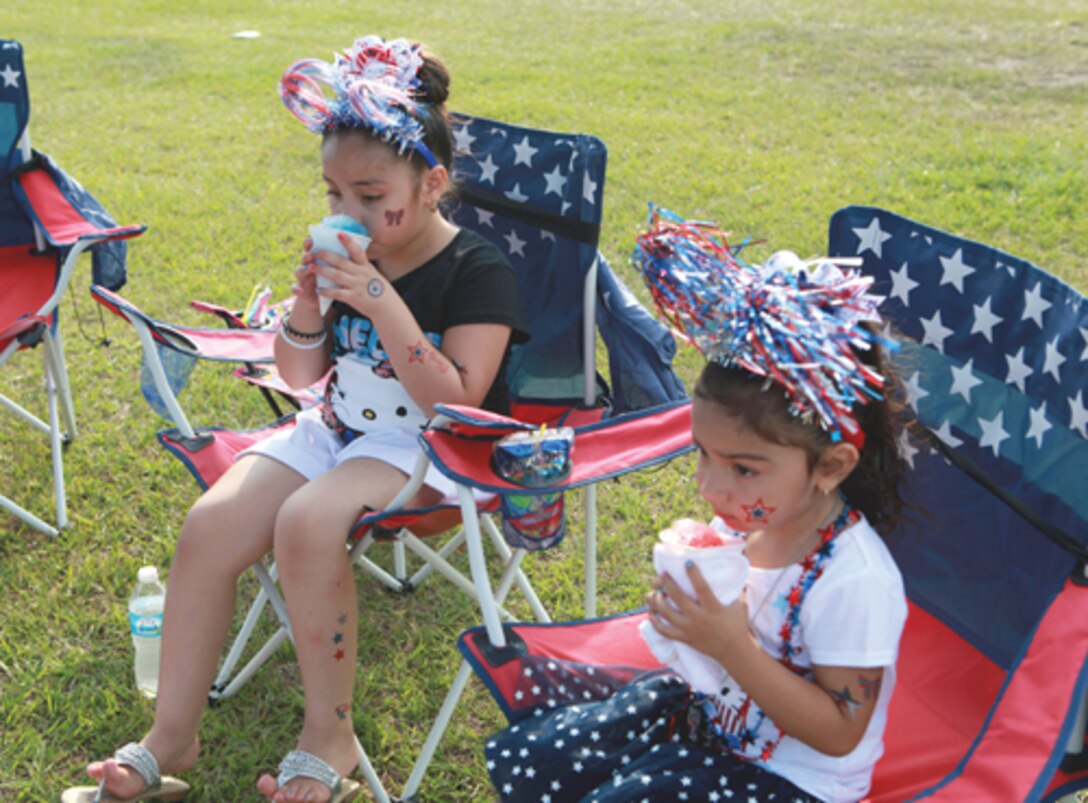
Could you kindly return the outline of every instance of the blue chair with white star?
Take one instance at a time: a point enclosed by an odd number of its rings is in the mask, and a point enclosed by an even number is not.
[[[143,232],[144,226],[119,226],[79,184],[68,177],[49,157],[31,149],[29,131],[29,96],[21,44],[12,40],[0,40],[0,368],[21,351],[39,347],[44,357],[44,378],[47,421],[8,396],[0,395],[0,404],[17,418],[47,435],[52,464],[52,487],[55,515],[49,522],[7,496],[0,495],[0,507],[31,528],[54,537],[67,525],[67,504],[63,468],[63,451],[77,433],[62,342],[58,306],[73,275],[80,255],[90,250],[95,281],[118,289],[125,281],[125,240]]]
[[[912,468],[906,496],[919,509],[888,538],[905,580],[910,605],[885,736],[885,754],[876,767],[868,800],[889,803],[904,801],[1052,801],[1088,785],[1085,700],[1088,689],[1088,421],[1088,301],[1083,294],[1034,265],[998,250],[873,207],[846,207],[830,219],[829,255],[862,258],[862,270],[875,278],[874,291],[887,296],[881,311],[890,325],[885,335],[899,344],[894,358],[918,423],[900,445]],[[512,723],[545,706],[604,696],[641,670],[658,666],[637,632],[644,610],[604,619],[506,626],[506,650],[495,650],[481,627],[463,633],[457,645]]]

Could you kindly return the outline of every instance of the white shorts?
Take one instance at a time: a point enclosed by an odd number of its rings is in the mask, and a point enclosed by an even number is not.
[[[298,472],[309,481],[347,460],[359,458],[374,459],[392,466],[406,475],[411,475],[421,450],[415,436],[404,429],[394,428],[363,434],[345,445],[337,435],[324,424],[319,407],[312,407],[298,414],[293,428],[276,434],[241,452],[238,457],[255,454],[271,458]],[[455,484],[432,465],[425,476],[424,483],[445,496],[455,495]]]

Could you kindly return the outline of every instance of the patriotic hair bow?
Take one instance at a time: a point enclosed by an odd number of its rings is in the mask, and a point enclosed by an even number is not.
[[[680,336],[711,360],[769,378],[785,390],[791,402],[791,413],[803,419],[815,418],[836,442],[843,439],[861,448],[865,437],[852,413],[854,405],[879,397],[885,379],[860,359],[859,353],[868,350],[876,337],[862,323],[881,321],[877,308],[883,299],[868,292],[873,280],[848,266],[857,265],[857,259],[823,258],[806,262],[789,252],[776,252],[763,266],[745,263],[738,256],[741,248],[730,248],[724,231],[710,223],[689,222],[651,205],[649,230],[638,237],[632,260],[643,278],[660,313]]]
[[[413,96],[420,84],[418,73],[423,62],[419,45],[399,39],[388,42],[373,35],[357,39],[349,51],[336,55],[333,63],[307,59],[296,62],[287,69],[280,80],[279,93],[286,106],[311,132],[321,134],[340,127],[359,127],[367,129],[383,140],[395,145],[401,153],[417,151],[433,168],[438,162],[423,141],[424,129],[418,117],[421,104]]]

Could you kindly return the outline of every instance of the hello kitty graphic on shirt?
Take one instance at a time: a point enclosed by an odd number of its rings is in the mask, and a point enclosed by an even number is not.
[[[347,443],[364,433],[399,427],[414,433],[425,427],[427,417],[399,382],[370,318],[338,310],[334,315],[332,330],[332,357],[335,367],[326,386],[322,407],[323,421]],[[426,332],[427,339],[438,349],[441,344],[441,335]]]

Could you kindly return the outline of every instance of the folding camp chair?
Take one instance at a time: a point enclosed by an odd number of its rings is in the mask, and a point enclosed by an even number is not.
[[[514,350],[507,373],[514,419],[489,417],[481,424],[477,412],[452,409],[435,423],[435,439],[458,438],[479,428],[490,434],[547,423],[582,427],[615,420],[621,433],[628,416],[659,406],[666,416],[687,398],[682,384],[670,368],[675,346],[666,329],[645,310],[615,276],[597,250],[606,158],[605,146],[596,137],[532,130],[481,118],[455,117],[455,202],[448,212],[455,222],[492,240],[510,259],[519,280],[524,316],[533,338]],[[485,621],[513,618],[502,606],[515,582],[525,594],[535,617],[548,618],[519,565],[527,550],[507,547],[499,527],[484,513],[494,509],[505,488],[451,498],[426,511],[399,509],[417,488],[425,463],[389,508],[360,519],[352,535],[351,558],[396,591],[412,589],[436,570],[478,601]],[[144,314],[116,295],[95,287],[94,296],[139,329],[153,390],[176,427],[160,434],[160,441],[187,465],[204,488],[216,480],[242,448],[278,428],[292,425],[291,416],[246,434],[217,428],[194,428],[176,400],[184,381],[172,379],[166,361],[204,356],[222,339],[237,338],[248,343],[244,359],[255,364],[270,358],[270,332],[257,330],[210,330],[164,324]],[[275,583],[274,567],[254,566],[262,588],[224,661],[211,698],[216,702],[232,695],[291,633]],[[644,445],[627,437],[628,457],[617,444],[615,462],[627,471],[668,459],[691,448],[683,421],[681,442]],[[574,487],[585,487],[586,608],[589,616],[595,609],[595,497],[592,482],[581,475]],[[267,602],[281,621],[279,628],[239,672],[233,671]],[[505,565],[500,581],[492,587],[482,557],[485,532]],[[393,541],[393,571],[388,571],[367,556],[373,543]],[[596,427],[579,431],[575,465],[602,440]],[[463,528],[437,550],[419,536],[448,529],[460,520]],[[610,387],[598,375],[595,359],[598,333],[608,351]],[[463,544],[468,553],[471,579],[463,576],[448,558]],[[424,563],[414,574],[407,571],[408,552]]]
[[[861,257],[885,300],[884,311],[901,346],[894,357],[925,435],[902,445],[913,470],[907,496],[926,511],[891,534],[889,541],[905,578],[910,606],[885,738],[885,754],[876,767],[870,797],[872,801],[937,800],[1003,801],[1048,800],[1088,784],[1084,726],[1088,665],[1088,504],[1083,479],[1088,473],[1088,417],[1084,396],[1088,381],[1088,304],[1082,294],[1021,259],[878,209],[849,206],[831,218],[829,254]],[[505,625],[506,649],[497,649],[482,626],[463,633],[457,644],[512,723],[545,706],[603,697],[642,670],[659,666],[636,632],[645,611],[574,623]]]
[[[28,127],[29,97],[21,44],[15,41],[0,39],[0,366],[6,364],[18,350],[42,346],[48,423],[7,396],[0,395],[0,404],[49,437],[52,460],[56,524],[51,525],[4,495],[0,497],[0,506],[33,528],[54,537],[68,523],[63,468],[63,449],[77,434],[64,356],[58,309],[81,253],[91,248],[95,281],[120,289],[125,279],[125,239],[143,232],[144,226],[120,227],[87,192],[44,155],[31,149]]]

